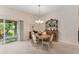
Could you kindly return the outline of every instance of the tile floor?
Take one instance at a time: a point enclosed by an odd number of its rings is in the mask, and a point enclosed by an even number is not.
[[[48,49],[48,50],[44,48],[40,47],[42,46],[37,47],[39,46],[35,46],[30,42],[32,41],[16,41],[18,42],[13,42],[8,44],[0,45],[0,54],[78,54],[79,52],[79,47],[67,44],[66,43],[54,42],[54,44],[52,48],[53,49]]]

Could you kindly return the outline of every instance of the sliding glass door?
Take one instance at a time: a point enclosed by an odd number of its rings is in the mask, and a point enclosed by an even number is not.
[[[12,42],[17,40],[17,22],[16,21],[6,20],[5,23],[5,42],[7,43]]]
[[[3,19],[0,19],[0,43],[2,43],[4,38],[4,26]]]
[[[17,40],[17,21],[7,20],[0,19],[0,43],[5,42],[6,43],[13,42]]]

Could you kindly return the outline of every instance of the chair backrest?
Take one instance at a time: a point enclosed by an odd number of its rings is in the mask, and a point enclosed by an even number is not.
[[[35,44],[36,42],[36,37],[34,32],[32,32],[32,39]]]
[[[51,34],[50,41],[54,40],[53,39],[53,35],[55,34]]]

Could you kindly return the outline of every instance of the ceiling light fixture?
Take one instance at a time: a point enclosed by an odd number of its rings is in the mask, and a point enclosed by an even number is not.
[[[44,23],[42,22],[44,21],[40,19],[40,7],[42,6],[38,5],[39,9],[39,19],[35,21],[35,23],[40,24]]]

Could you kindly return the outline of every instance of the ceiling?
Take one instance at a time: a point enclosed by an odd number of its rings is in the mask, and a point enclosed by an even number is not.
[[[7,7],[19,10],[24,12],[29,13],[36,16],[39,16],[39,9],[38,5],[8,5],[5,7]],[[60,7],[61,6],[53,5],[41,5],[40,8],[40,16],[46,15],[46,14],[50,13]]]

